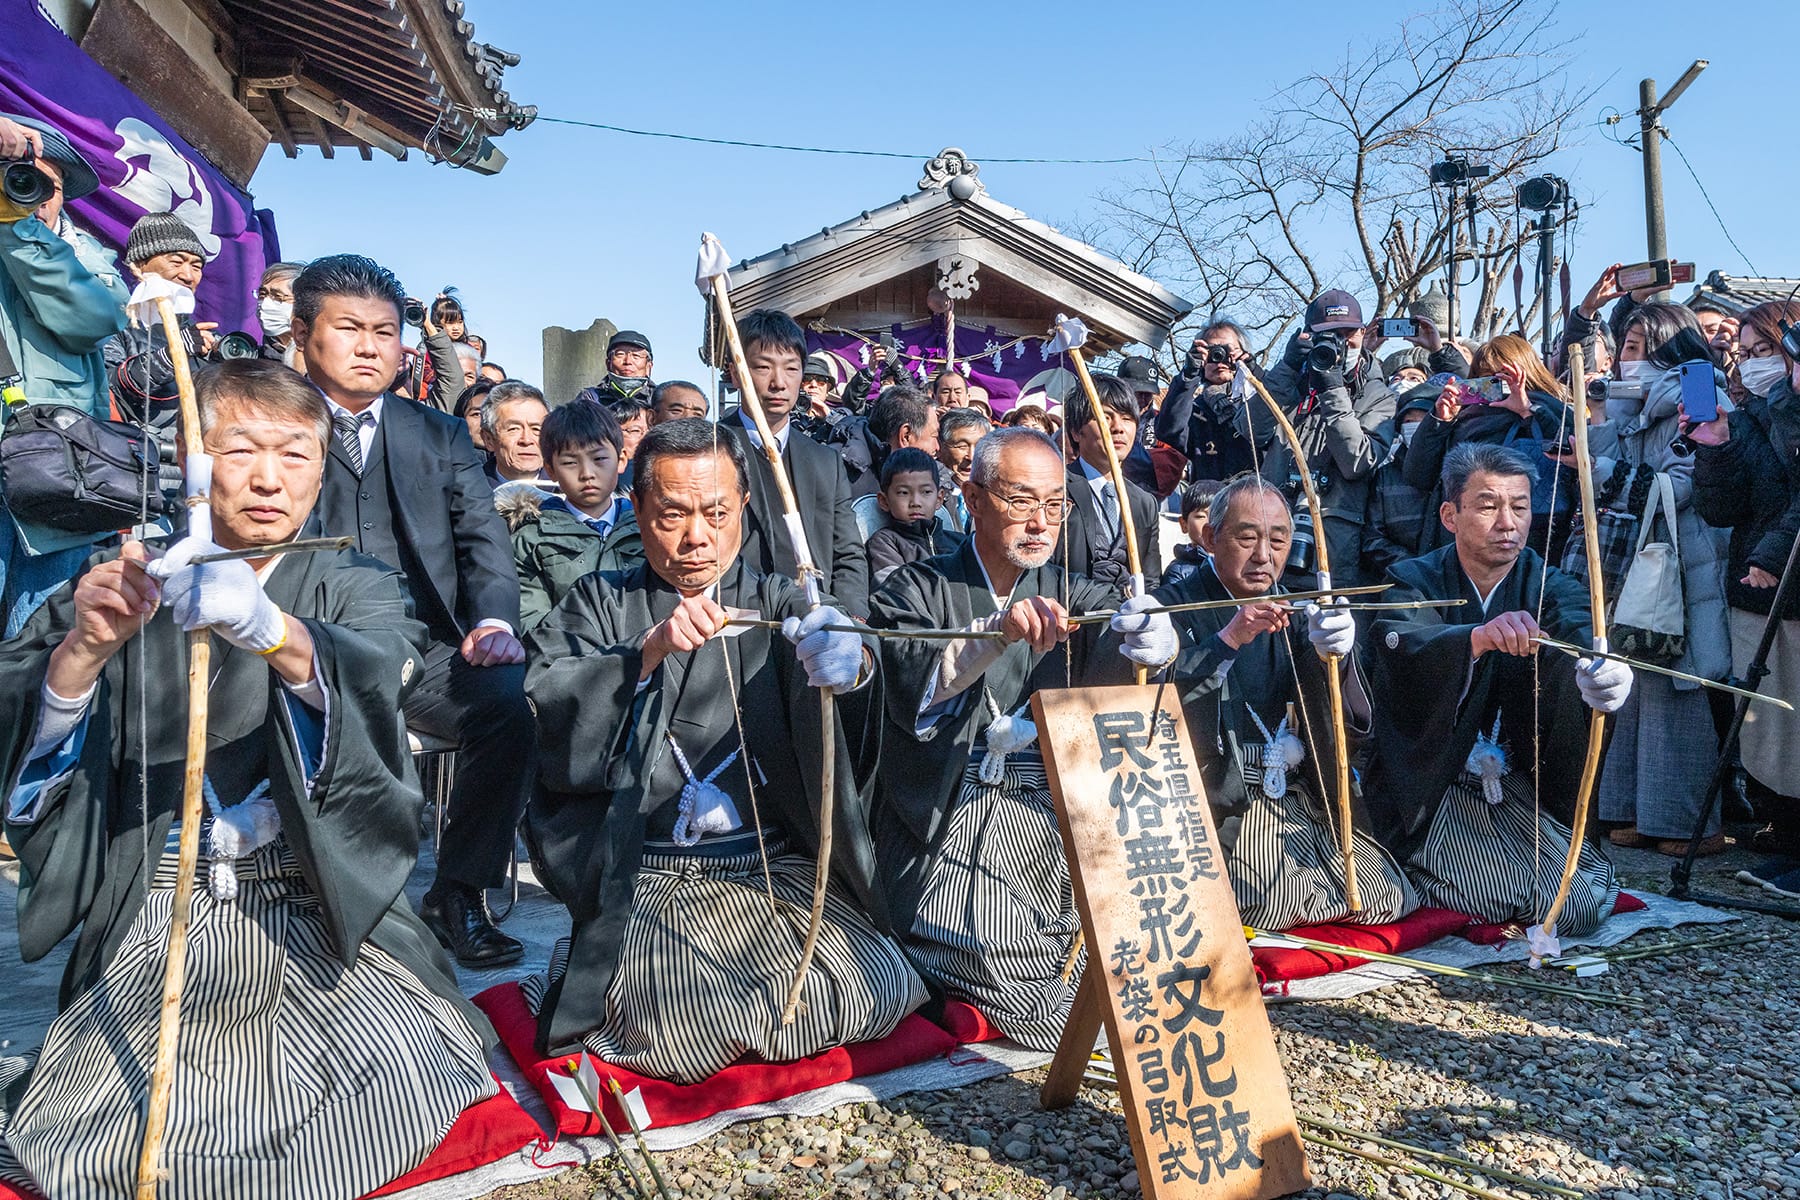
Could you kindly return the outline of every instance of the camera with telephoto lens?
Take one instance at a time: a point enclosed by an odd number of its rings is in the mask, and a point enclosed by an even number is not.
[[[1286,570],[1305,572],[1314,570],[1314,554],[1317,537],[1310,506],[1305,502],[1305,480],[1299,472],[1292,472],[1289,476],[1283,491],[1289,502],[1292,516],[1292,529],[1289,552],[1284,566]],[[1313,472],[1313,486],[1316,491],[1323,492],[1331,482],[1326,472]]]
[[[56,182],[30,158],[20,159],[0,159],[0,188],[9,202],[17,208],[28,212],[37,209],[55,194]]]
[[[1324,372],[1336,368],[1344,361],[1346,346],[1343,336],[1334,330],[1312,333],[1311,344],[1306,357],[1306,367],[1315,372]]]
[[[1640,381],[1631,381],[1601,378],[1595,378],[1587,381],[1587,399],[1591,402],[1603,402],[1611,399],[1641,401],[1647,399],[1650,384]]]
[[[220,363],[236,359],[255,358],[260,354],[260,347],[254,338],[242,331],[232,331],[218,338],[211,353],[206,357],[209,362]]]
[[[422,328],[427,316],[426,308],[421,301],[408,297],[402,309],[402,316],[405,323],[416,328]]]

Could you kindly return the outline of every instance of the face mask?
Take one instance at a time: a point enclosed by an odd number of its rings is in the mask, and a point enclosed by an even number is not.
[[[1784,358],[1776,355],[1745,359],[1738,364],[1739,379],[1747,390],[1760,397],[1766,397],[1776,384],[1788,375],[1789,369]]]
[[[265,298],[258,305],[258,320],[266,336],[277,337],[287,333],[290,329],[293,304]]]
[[[1346,350],[1343,362],[1344,372],[1354,371],[1359,364],[1361,357],[1361,347],[1353,347]]]
[[[1637,360],[1619,364],[1621,381],[1651,383],[1664,371],[1648,360]]]
[[[1399,433],[1402,443],[1409,446],[1416,433],[1421,421],[1413,421],[1401,426]]]

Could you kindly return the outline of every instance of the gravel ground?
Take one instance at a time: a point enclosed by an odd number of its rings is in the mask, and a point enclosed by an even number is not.
[[[1800,1082],[1800,1003],[1792,983],[1800,974],[1794,925],[1749,915],[1737,928],[1774,935],[1765,943],[1625,963],[1589,983],[1648,999],[1646,1010],[1564,1002],[1554,997],[1436,978],[1395,986],[1347,1001],[1277,1005],[1271,1011],[1297,1106],[1301,1112],[1564,1185],[1604,1200],[1782,1200],[1800,1195],[1800,1137],[1794,1093]],[[1042,1070],[946,1092],[909,1095],[884,1104],[854,1104],[808,1120],[777,1118],[729,1129],[694,1147],[657,1156],[672,1193],[691,1198],[745,1197],[1044,1198],[1129,1196],[1139,1191],[1116,1094],[1089,1087],[1069,1110],[1046,1114],[1035,1103]],[[1312,1146],[1313,1200],[1456,1197],[1463,1192],[1337,1152]],[[617,1160],[493,1194],[505,1200],[572,1200],[635,1194]],[[1664,887],[1668,861],[1644,852],[1619,852],[1620,872],[1629,886]],[[1758,857],[1735,851],[1702,863],[1695,886],[1741,892],[1729,876]],[[1691,928],[1639,936],[1630,947],[1700,936]],[[1533,1194],[1476,1178],[1503,1195]]]

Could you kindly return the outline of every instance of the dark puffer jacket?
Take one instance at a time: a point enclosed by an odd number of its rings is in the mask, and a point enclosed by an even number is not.
[[[1730,530],[1725,595],[1730,608],[1766,616],[1774,599],[1774,588],[1753,588],[1741,582],[1752,565],[1779,579],[1800,528],[1800,400],[1784,379],[1764,399],[1752,396],[1727,416],[1731,438],[1723,447],[1700,446],[1694,458],[1693,505],[1708,524]],[[1800,591],[1793,592],[1782,619],[1800,619]]]

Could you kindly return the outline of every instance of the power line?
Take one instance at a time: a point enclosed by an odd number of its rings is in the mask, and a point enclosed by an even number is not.
[[[1679,144],[1675,142],[1665,128],[1660,136],[1675,151],[1695,183],[1702,197],[1728,241],[1750,269],[1753,275],[1761,274],[1732,236],[1723,219],[1706,190],[1700,178],[1687,159]]]
[[[765,143],[669,132],[637,129],[590,121],[538,115],[535,121],[595,129],[634,136],[731,147],[839,156],[875,157],[920,161],[938,157],[935,153],[923,154],[878,150],[835,148]],[[1111,165],[1153,162],[1147,157],[1084,158],[1002,157],[979,155],[973,157],[984,163],[1063,165]],[[498,115],[496,110],[457,105],[475,116],[488,120]]]

